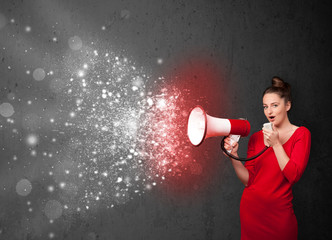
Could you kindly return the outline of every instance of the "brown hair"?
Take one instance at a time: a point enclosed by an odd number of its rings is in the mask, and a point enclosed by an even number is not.
[[[275,93],[279,95],[281,97],[279,98],[284,98],[286,104],[289,100],[290,102],[292,101],[291,96],[291,85],[286,82],[285,82],[280,78],[276,76],[272,78],[272,84],[270,87],[266,88],[264,92],[263,91],[263,96],[268,93]]]

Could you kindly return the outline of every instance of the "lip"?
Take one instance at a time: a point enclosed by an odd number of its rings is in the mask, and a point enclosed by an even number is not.
[[[270,122],[274,122],[275,118],[275,116],[269,116],[269,118]]]

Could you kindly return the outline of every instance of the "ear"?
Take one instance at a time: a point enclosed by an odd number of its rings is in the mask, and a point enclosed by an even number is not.
[[[287,101],[286,106],[286,111],[288,112],[291,108],[291,101]]]

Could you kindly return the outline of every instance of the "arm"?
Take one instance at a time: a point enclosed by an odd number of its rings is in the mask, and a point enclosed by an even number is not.
[[[270,135],[271,139],[267,139],[268,144],[273,147],[274,152],[276,156],[278,163],[282,172],[288,181],[293,184],[299,180],[303,173],[306,167],[309,158],[311,142],[311,134],[306,128],[302,128],[296,137],[293,149],[289,156],[288,156],[279,140],[273,141],[275,131]],[[264,137],[267,137],[267,135],[264,134]],[[278,133],[277,136],[278,138]]]
[[[249,173],[247,169],[245,167],[240,161],[230,158],[232,162],[232,164],[237,176],[242,183],[246,186],[248,185],[249,177]],[[226,150],[228,150],[232,149],[231,154],[232,154],[237,157],[238,157],[237,151],[238,149],[238,144],[237,142],[233,143],[233,145],[231,148],[229,136],[225,139],[225,143],[224,146]]]
[[[278,143],[277,143],[272,146],[278,162],[280,169],[283,171],[289,160],[290,160],[283,147],[281,143],[278,140]]]
[[[307,165],[310,153],[311,141],[311,135],[308,129],[304,128],[302,132],[298,134],[295,141],[294,146],[290,155],[288,163],[287,163],[282,172],[287,180],[292,184],[293,184],[298,181],[304,172],[305,169]]]

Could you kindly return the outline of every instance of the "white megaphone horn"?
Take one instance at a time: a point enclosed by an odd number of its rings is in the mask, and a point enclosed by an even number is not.
[[[250,131],[250,125],[247,120],[237,119],[228,119],[213,117],[207,114],[201,106],[197,106],[192,109],[188,117],[187,134],[190,141],[194,146],[199,146],[205,139],[210,137],[219,136],[238,135],[244,137],[248,136]]]

